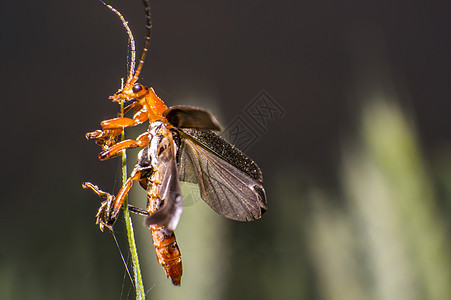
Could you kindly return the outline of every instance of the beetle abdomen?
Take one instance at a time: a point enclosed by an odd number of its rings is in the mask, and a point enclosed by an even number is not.
[[[167,277],[171,277],[172,283],[178,286],[180,285],[181,277],[183,272],[182,267],[182,263],[181,254],[173,231],[171,231],[164,227],[156,225],[151,225],[150,229],[152,233],[154,248],[155,246],[158,261],[163,267],[166,273]]]

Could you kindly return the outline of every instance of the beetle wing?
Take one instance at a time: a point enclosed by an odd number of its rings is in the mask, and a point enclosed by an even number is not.
[[[184,142],[183,146],[180,147],[179,154],[179,167],[178,165],[180,179],[181,181],[186,182],[197,184],[199,183],[198,178],[197,172],[193,163],[193,161],[190,156],[190,152],[185,149],[187,146],[185,142]]]
[[[168,121],[170,123],[177,128],[188,128],[205,129],[219,131],[221,130],[221,127],[216,119],[212,114],[205,110],[201,108],[192,107],[186,106],[173,106],[166,109],[163,113],[163,115]]]
[[[179,144],[181,144],[180,139],[190,138],[223,160],[237,168],[255,180],[261,183],[263,182],[263,178],[261,170],[253,160],[247,156],[236,147],[219,135],[210,130],[196,129],[189,128],[191,129],[179,129],[177,130],[179,138]],[[180,153],[177,158],[180,160]]]
[[[160,174],[161,182],[159,189],[159,196],[162,201],[162,206],[154,213],[146,217],[145,224],[148,226],[155,224],[165,226],[170,230],[174,231],[180,219],[183,208],[182,197],[179,182],[179,177],[177,169],[176,160],[175,148],[171,133],[168,136],[162,139],[158,146],[157,154],[159,152],[155,170]]]
[[[181,180],[191,182],[198,183],[202,199],[209,204],[210,207],[218,213],[230,219],[241,221],[251,221],[260,218],[267,209],[266,196],[265,191],[261,183],[223,159],[215,153],[211,151],[204,145],[186,135],[182,140],[181,150],[180,170]]]

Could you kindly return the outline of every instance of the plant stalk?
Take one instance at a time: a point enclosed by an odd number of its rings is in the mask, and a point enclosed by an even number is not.
[[[136,297],[137,300],[141,300],[145,299],[144,287],[140,268],[136,244],[134,235],[133,226],[128,207],[128,196],[126,196],[124,200],[123,207],[123,211],[125,222],[127,235],[132,262],[133,268],[133,275],[135,283]],[[126,150],[124,150],[121,156],[122,160],[122,179],[124,185],[126,183],[127,177]],[[121,101],[121,116],[123,116],[124,106],[124,101]],[[125,140],[125,130],[123,130],[121,134],[121,140]]]

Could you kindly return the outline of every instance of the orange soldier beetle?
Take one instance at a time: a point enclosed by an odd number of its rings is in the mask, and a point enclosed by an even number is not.
[[[135,71],[135,45],[133,36],[126,21],[118,11],[109,5],[106,5],[120,17],[129,37],[131,49],[131,62],[128,77],[122,88],[115,95],[108,97],[114,102],[133,101],[124,109],[124,113],[133,109],[133,118],[120,117],[100,122],[102,129],[87,133],[86,139],[94,139],[104,149],[99,155],[100,160],[111,158],[130,148],[143,147],[138,156],[137,162],[131,174],[116,196],[100,190],[97,186],[87,182],[83,184],[83,188],[92,190],[100,196],[107,199],[101,204],[96,216],[98,223],[102,232],[105,226],[111,230],[134,180],[138,181],[143,188],[147,190],[147,210],[129,206],[132,212],[146,216],[145,223],[151,230],[158,260],[165,270],[167,276],[171,278],[174,285],[180,285],[182,273],[181,255],[175,238],[174,231],[179,221],[183,208],[179,180],[198,184],[202,199],[208,203],[212,209],[230,219],[241,221],[251,221],[260,218],[267,209],[266,195],[262,183],[262,173],[254,161],[212,131],[219,131],[220,127],[215,118],[208,112],[202,109],[182,106],[175,106],[168,108],[152,89],[137,83],[138,78],[148,51],[151,31],[150,8],[148,0],[144,0],[147,32],[142,56]],[[139,125],[149,120],[149,129],[134,140],[116,141],[118,135],[127,127]]]

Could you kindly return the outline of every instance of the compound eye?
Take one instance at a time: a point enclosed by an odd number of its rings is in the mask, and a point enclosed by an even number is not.
[[[137,83],[133,86],[132,91],[135,93],[139,93],[143,88],[143,86],[141,84]]]

